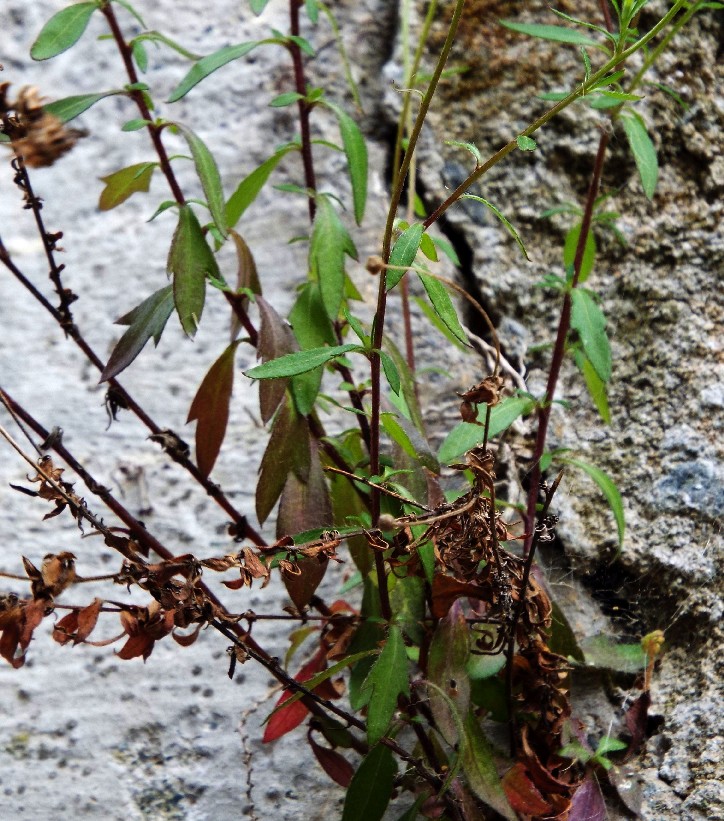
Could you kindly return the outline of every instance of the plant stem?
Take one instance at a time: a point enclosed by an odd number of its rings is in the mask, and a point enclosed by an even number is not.
[[[310,117],[311,107],[306,99],[298,99],[301,140],[301,151],[302,155],[306,188],[312,192],[316,192],[316,181],[313,160],[310,131]],[[295,41],[289,41],[288,49],[292,57],[296,92],[305,98],[307,93],[305,74],[301,48]],[[292,36],[300,36],[300,9],[303,4],[303,0],[289,0],[290,6],[290,28]],[[316,206],[314,194],[310,193],[308,204],[310,222],[314,221]]]

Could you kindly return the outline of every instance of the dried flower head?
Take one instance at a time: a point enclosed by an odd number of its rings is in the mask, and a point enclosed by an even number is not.
[[[2,83],[0,87],[0,130],[9,137],[14,150],[28,167],[45,167],[54,164],[56,160],[72,149],[79,138],[86,136],[87,132],[78,129],[68,128],[61,120],[45,111],[37,89],[28,86],[21,88],[15,100],[11,101],[8,97],[9,83]]]

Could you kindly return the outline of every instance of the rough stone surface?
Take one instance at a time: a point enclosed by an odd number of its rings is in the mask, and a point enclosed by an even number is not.
[[[557,571],[555,594],[578,636],[612,631],[633,639],[650,629],[664,628],[671,647],[656,675],[651,713],[664,723],[633,770],[642,816],[650,821],[718,818],[722,810],[722,550],[716,523],[722,512],[722,300],[719,292],[724,256],[720,229],[724,178],[721,23],[708,13],[660,64],[658,80],[676,88],[690,107],[684,112],[665,94],[650,88],[641,107],[659,149],[661,176],[653,207],[643,196],[622,133],[615,133],[604,182],[629,247],[622,249],[609,232],[597,232],[598,260],[590,285],[601,294],[613,347],[612,426],[603,430],[577,376],[566,370],[560,392],[572,405],[554,414],[550,445],[567,447],[609,472],[623,492],[627,517],[626,545],[615,565],[615,526],[594,488],[571,473],[557,499],[559,546],[546,560]],[[330,819],[339,817],[341,794],[289,737],[261,750],[260,724],[277,695],[266,673],[248,664],[229,682],[223,644],[209,634],[184,651],[160,641],[147,663],[117,661],[108,648],[59,648],[41,628],[22,671],[0,667],[4,709],[0,721],[0,787],[7,817],[155,819]],[[3,272],[0,276],[0,383],[48,426],[60,424],[71,449],[175,550],[217,556],[229,547],[223,514],[145,439],[146,431],[127,414],[109,428],[96,375],[27,293]],[[537,152],[514,155],[488,175],[478,192],[499,205],[519,229],[532,255],[529,264],[483,205],[469,201],[449,211],[442,227],[470,261],[464,268],[498,327],[509,362],[525,372],[530,391],[542,390],[547,356],[530,348],[550,340],[557,317],[557,299],[533,286],[546,271],[559,270],[566,217],[542,220],[540,211],[561,201],[582,202],[596,148],[598,115],[576,106],[539,134]],[[167,193],[159,174],[146,198],[136,196],[110,214],[98,213],[99,177],[153,156],[143,133],[120,134],[120,124],[136,115],[128,102],[114,96],[82,116],[89,134],[63,162],[32,174],[50,228],[63,230],[67,283],[83,297],[74,306],[77,322],[103,357],[120,335],[111,322],[162,284],[173,219],[144,222]],[[422,140],[420,194],[433,205],[468,174],[470,157],[443,144],[444,139],[473,140],[485,157],[544,109],[535,93],[564,87],[577,57],[575,49],[531,42],[496,26],[499,16],[541,20],[545,3],[474,0],[461,24],[461,42],[452,59],[470,69],[447,80]],[[296,129],[292,108],[268,109],[265,102],[291,86],[291,70],[269,49],[260,49],[217,74],[174,107],[161,104],[159,112],[191,125],[214,149],[227,192]],[[382,0],[353,3],[336,4],[355,75],[360,80],[372,153],[369,208],[359,259],[376,252],[384,218],[387,139],[400,97],[388,84],[401,76],[395,48],[396,4]],[[0,12],[2,81],[36,85],[50,98],[122,86],[125,81],[111,43],[93,41],[105,31],[100,15],[92,20],[82,46],[40,66],[27,61],[28,48],[45,20],[65,4],[59,0],[7,1]],[[193,346],[171,322],[157,351],[146,350],[122,380],[161,424],[182,432],[193,390],[225,343],[226,308],[212,297]],[[0,493],[0,567],[21,573],[20,553],[38,562],[49,550],[72,549],[86,575],[114,567],[111,554],[62,519],[42,523],[39,505],[6,487],[22,481],[27,469],[2,447]],[[272,2],[259,20],[237,3],[162,2],[141,8],[149,24],[201,53],[287,28],[283,3]],[[281,215],[267,191],[244,216],[243,233],[255,255],[267,294],[282,311],[290,306],[304,270],[304,250],[278,241],[306,232],[306,203],[290,196]],[[267,441],[256,426],[254,392],[236,390],[227,443],[212,476],[253,519],[253,475]],[[43,255],[28,214],[20,214],[8,167],[0,181],[0,235],[37,284],[46,286]],[[453,378],[431,375],[424,393],[440,411],[442,432],[454,421],[450,391],[477,381],[479,361],[441,355],[432,339],[423,356],[453,372]],[[602,696],[601,681],[584,679],[575,695],[587,731],[600,737],[621,711]],[[150,48],[149,83],[162,101],[187,68],[173,51]],[[343,84],[330,29],[322,26],[314,81],[342,100]],[[347,197],[343,156],[332,154],[318,165],[321,187]],[[244,594],[242,608],[276,611],[286,600],[282,589]],[[271,652],[283,657],[287,636],[271,623],[258,623],[254,633]],[[530,430],[518,422],[507,446],[511,462],[531,451]],[[274,182],[300,182],[299,168],[291,158],[283,163]],[[565,12],[596,15],[597,3],[563,3]],[[333,122],[319,119],[317,136],[337,139]],[[182,186],[195,186],[192,169],[177,164]],[[508,479],[511,501],[523,491],[514,469]],[[609,818],[628,818],[620,805],[610,806]],[[249,367],[254,355],[240,350],[239,366]],[[331,596],[338,590],[338,577],[326,581]],[[440,22],[430,42],[440,44]]]

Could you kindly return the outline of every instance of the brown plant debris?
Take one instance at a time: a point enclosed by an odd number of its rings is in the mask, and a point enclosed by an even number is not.
[[[36,88],[28,86],[21,88],[15,100],[10,100],[7,94],[11,83],[2,83],[0,87],[0,130],[7,135],[16,154],[22,157],[25,164],[30,167],[45,167],[53,165],[58,159],[72,149],[80,138],[87,135],[86,131],[67,127],[62,121],[44,110],[42,100]]]

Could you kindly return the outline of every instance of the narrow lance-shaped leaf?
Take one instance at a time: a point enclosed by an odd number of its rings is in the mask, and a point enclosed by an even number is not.
[[[613,481],[604,471],[582,460],[568,457],[559,457],[560,461],[566,464],[570,464],[583,470],[598,486],[604,495],[610,507],[616,521],[619,545],[623,544],[625,529],[625,518],[621,494]]]
[[[99,7],[97,2],[84,2],[74,4],[58,12],[46,22],[31,48],[30,53],[32,59],[38,61],[49,59],[67,50],[77,42],[84,32],[93,13]]]
[[[492,748],[482,730],[472,710],[468,715],[465,724],[466,739],[462,752],[462,767],[469,785],[475,794],[485,803],[509,821],[517,821],[517,816],[511,808],[498,775]]]
[[[419,248],[424,230],[423,223],[415,223],[404,230],[395,243],[390,256],[389,265],[401,269],[396,271],[392,268],[386,272],[386,287],[388,291],[395,287],[406,273],[405,269],[413,264]]]
[[[196,62],[179,84],[172,92],[167,102],[172,103],[182,98],[195,86],[209,75],[225,65],[244,56],[258,46],[259,42],[253,41],[224,47]]]
[[[625,132],[638,169],[645,195],[650,199],[653,197],[658,179],[658,161],[655,147],[647,131],[646,126],[641,116],[631,110],[627,110],[621,114]]]
[[[237,256],[237,291],[246,290],[258,295],[262,293],[261,286],[254,258],[250,248],[242,236],[231,228],[229,232],[234,242]],[[236,313],[232,310],[231,317],[231,340],[233,341],[241,330],[241,323]],[[248,304],[248,298],[244,298],[242,304],[245,310]]]
[[[593,366],[585,355],[578,349],[574,351],[574,359],[582,374],[589,393],[603,421],[607,424],[611,424],[611,415],[606,388],[606,383],[601,379]]]
[[[342,817],[342,821],[381,821],[390,800],[397,767],[392,751],[384,745],[376,745],[363,759],[352,780],[346,794]]]
[[[195,133],[185,126],[178,125],[179,130],[183,135],[187,142],[191,151],[197,173],[203,188],[211,215],[217,228],[225,239],[228,233],[226,220],[224,196],[219,171],[212,154],[203,142]]]
[[[229,345],[207,372],[192,402],[186,422],[197,420],[195,439],[196,445],[196,459],[200,472],[207,478],[213,468],[225,436],[229,412],[229,407],[233,386],[235,353],[239,343],[236,341]]]
[[[434,277],[418,272],[419,277],[438,316],[453,335],[464,344],[468,344],[467,336],[458,319],[456,311],[444,285]]]
[[[153,173],[158,164],[154,162],[146,162],[127,167],[100,179],[107,184],[100,195],[99,206],[100,211],[111,210],[125,201],[136,192],[148,192]]]
[[[524,23],[508,20],[499,20],[500,24],[510,30],[536,38],[583,46],[600,47],[599,43],[587,36],[573,29],[560,26],[540,24]]]
[[[448,697],[457,710],[458,715],[467,715],[470,705],[470,682],[466,668],[469,656],[469,632],[460,603],[456,601],[452,606],[447,616],[438,625],[430,645],[428,660],[428,676],[431,682],[439,686]],[[453,746],[458,743],[458,720],[451,714],[450,707],[438,693],[432,689],[429,694],[431,710],[437,726],[448,743]]]
[[[99,101],[105,97],[126,93],[122,90],[110,90],[103,92],[71,96],[48,103],[43,106],[45,112],[59,119],[62,123],[66,123],[77,117]]]
[[[344,257],[348,255],[353,258],[357,259],[357,252],[350,236],[328,197],[318,197],[316,214],[313,227],[309,253],[310,270],[316,273],[324,306],[329,318],[333,322],[337,319],[343,298],[345,280]]]
[[[308,708],[300,701],[296,701],[287,706],[285,702],[289,701],[296,691],[290,689],[285,689],[278,701],[276,707],[284,706],[273,714],[267,724],[262,741],[268,743],[281,737],[301,724],[308,715]],[[320,649],[299,671],[294,677],[295,681],[302,683],[307,681],[317,672],[326,667],[326,658],[324,652]]]
[[[274,154],[243,179],[226,204],[226,220],[229,227],[235,226],[244,212],[252,203],[258,195],[272,172],[286,153],[292,150],[292,146],[286,146]]]
[[[261,319],[257,351],[262,362],[270,361],[288,353],[294,352],[297,348],[296,340],[287,322],[281,318],[274,308],[262,297],[257,297],[257,304]],[[260,412],[263,424],[268,423],[284,397],[288,381],[284,379],[261,380],[259,389],[260,393]]]
[[[336,104],[327,102],[326,105],[336,114],[347,160],[352,188],[355,218],[358,225],[362,222],[364,214],[367,195],[368,171],[368,159],[366,143],[357,123]]]
[[[596,245],[594,233],[589,230],[586,240],[578,281],[581,285],[585,282],[593,269],[596,253]],[[563,253],[564,267],[567,271],[573,268],[582,224],[578,223],[572,227],[566,235]]]
[[[367,730],[369,744],[374,745],[383,737],[391,722],[397,707],[398,698],[401,694],[409,695],[408,665],[404,642],[400,628],[391,624],[385,646],[369,672],[361,690],[369,693]]]
[[[512,237],[514,238],[526,259],[530,259],[526,249],[518,233],[514,227],[510,222],[498,208],[490,202],[484,198],[476,195],[468,194],[464,194],[461,199],[470,199],[481,203],[487,207],[503,224]]]
[[[101,375],[101,382],[106,381],[116,376],[136,358],[151,337],[157,345],[162,332],[174,306],[172,288],[170,284],[154,293],[129,313],[117,320],[117,324],[130,325],[128,329],[123,335],[115,347]]]
[[[577,288],[572,291],[571,327],[578,332],[586,355],[599,376],[604,382],[608,382],[611,376],[611,357],[610,344],[605,330],[606,322],[605,316],[588,291],[581,288]]]
[[[174,303],[183,329],[190,337],[195,335],[205,303],[206,277],[210,276],[219,279],[220,274],[216,260],[204,237],[202,229],[191,207],[187,204],[179,208],[179,219],[170,249],[167,269],[173,276]]]
[[[243,372],[251,379],[269,379],[292,376],[307,372],[347,353],[353,351],[362,351],[363,347],[353,344],[348,344],[339,346],[317,348],[286,355]]]

